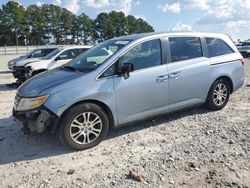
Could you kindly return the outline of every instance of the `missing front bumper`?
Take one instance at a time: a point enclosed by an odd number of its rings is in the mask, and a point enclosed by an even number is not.
[[[40,109],[42,110],[37,110],[26,112],[18,112],[14,110],[13,111],[13,116],[25,126],[28,127],[29,131],[31,132],[35,132],[40,133],[54,126],[51,126],[56,123],[58,118],[55,115],[48,111],[44,109]]]

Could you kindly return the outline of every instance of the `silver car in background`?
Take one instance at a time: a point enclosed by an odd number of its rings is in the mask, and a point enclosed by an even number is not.
[[[241,55],[234,44],[226,34],[186,32],[182,33],[154,33],[140,34],[115,38],[104,42],[94,47],[68,63],[60,67],[35,76],[26,82],[18,89],[12,114],[23,123],[25,132],[33,131],[40,132],[49,129],[58,135],[62,142],[77,150],[87,149],[95,146],[104,139],[109,129],[133,122],[189,107],[205,104],[210,110],[219,110],[225,107],[228,102],[230,95],[242,86],[244,81],[244,62]]]
[[[242,55],[244,58],[249,58],[250,56],[250,42],[241,42],[241,43],[237,45],[237,47],[239,51]]]
[[[24,55],[18,57],[14,59],[11,59],[8,63],[8,68],[11,70],[15,70],[14,67],[17,66],[18,66],[18,62],[20,62],[22,60],[34,58],[39,58],[47,56],[47,55],[58,48],[55,47],[53,48],[39,48],[35,49],[28,53]]]

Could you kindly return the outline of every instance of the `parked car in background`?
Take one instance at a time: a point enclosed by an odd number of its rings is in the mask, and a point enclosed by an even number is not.
[[[44,57],[46,56],[57,48],[39,48],[34,50],[33,50],[30,52],[26,54],[11,60],[8,63],[8,67],[10,70],[14,70],[13,67],[17,66],[18,62],[25,59],[36,58]]]
[[[227,35],[221,34],[188,32],[182,33],[151,33],[126,36],[108,40],[94,47],[68,63],[55,69],[40,74],[28,80],[18,89],[15,99],[13,114],[24,126],[24,130],[42,132],[47,129],[57,134],[62,142],[77,150],[87,149],[97,145],[104,139],[109,129],[162,114],[194,106],[205,104],[210,110],[219,110],[225,107],[231,94],[242,86],[244,81],[244,63],[241,55],[232,41]],[[112,55],[103,56],[103,51],[111,51]]]
[[[243,42],[239,44],[238,43],[237,47],[239,51],[242,55],[244,58],[249,58],[250,56],[250,42]]]
[[[19,83],[22,83],[31,77],[47,70],[55,68],[64,64],[73,59],[90,48],[92,47],[90,46],[74,46],[72,47],[64,47],[58,48],[50,53],[46,56],[41,58],[35,58],[27,59],[19,61],[17,65],[13,67],[14,71],[13,74],[15,78],[17,78]]]

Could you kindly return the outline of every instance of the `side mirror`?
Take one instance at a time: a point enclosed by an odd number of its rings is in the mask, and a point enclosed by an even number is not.
[[[124,79],[128,79],[130,75],[131,74],[129,73],[134,71],[134,67],[133,64],[129,63],[125,63],[123,64],[119,59],[118,64],[118,73],[122,75],[124,78]]]

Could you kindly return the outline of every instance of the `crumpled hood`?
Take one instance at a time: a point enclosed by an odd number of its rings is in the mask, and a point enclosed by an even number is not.
[[[80,72],[76,72],[68,70],[64,70],[57,68],[59,69],[53,69],[40,74],[32,78],[27,81],[22,85],[19,87],[17,92],[20,96],[25,97],[34,97],[40,95],[38,94],[47,89],[55,86],[66,82],[80,77],[84,75],[84,73]]]
[[[16,62],[15,65],[16,66],[24,66],[29,63],[39,62],[40,61],[44,61],[42,59],[38,58],[27,58],[29,59],[24,59]]]

